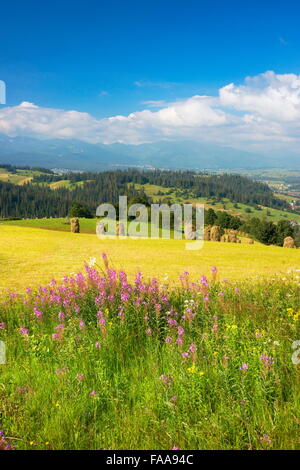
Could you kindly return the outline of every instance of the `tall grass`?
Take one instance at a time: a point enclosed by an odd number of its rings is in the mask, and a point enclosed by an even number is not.
[[[0,366],[0,427],[5,437],[0,438],[0,447],[13,446],[19,449],[206,449],[299,449],[300,399],[299,365],[292,363],[292,342],[299,339],[300,297],[299,282],[295,279],[238,285],[216,281],[216,268],[212,269],[211,279],[204,277],[192,284],[186,272],[180,278],[181,285],[176,288],[161,284],[155,279],[145,282],[140,272],[131,284],[124,273],[111,269],[104,254],[104,269],[86,265],[84,272],[72,277],[65,277],[61,284],[54,281],[34,291],[27,289],[26,294],[13,294],[0,305],[0,339],[6,343],[7,363]]]

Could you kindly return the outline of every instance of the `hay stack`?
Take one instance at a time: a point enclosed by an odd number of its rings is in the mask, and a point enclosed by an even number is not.
[[[228,241],[231,243],[237,243],[237,231],[235,230],[230,230],[228,234]]]
[[[103,221],[99,221],[96,225],[96,232],[97,236],[98,236],[102,237],[101,236],[105,235],[106,231],[105,233],[105,225]]]
[[[80,228],[79,219],[76,217],[72,218],[71,218],[70,222],[71,226],[71,232],[74,233],[80,233]]]
[[[254,242],[251,238],[248,242],[248,244],[254,244]]]
[[[213,226],[210,231],[210,237],[211,241],[219,241],[221,240],[221,236],[220,227],[218,226]]]
[[[284,239],[283,247],[288,248],[295,248],[295,242],[293,238],[289,236]]]
[[[120,223],[117,223],[116,228],[116,236],[125,236],[125,231],[124,224],[122,222],[118,222]]]
[[[206,227],[204,230],[204,241],[210,241],[210,235],[211,227]]]
[[[188,240],[195,240],[196,238],[196,234],[195,234],[193,225],[190,223],[186,223],[184,226],[184,231],[185,239]]]

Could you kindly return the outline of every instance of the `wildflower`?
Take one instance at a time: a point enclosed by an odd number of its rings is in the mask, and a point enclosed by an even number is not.
[[[35,306],[34,308],[34,314],[36,318],[41,318],[43,316],[43,312],[39,311]]]
[[[172,378],[165,375],[161,375],[160,378],[164,384],[171,384],[172,382]]]
[[[95,344],[96,349],[99,349],[101,344],[98,340]]]
[[[92,398],[97,396],[97,392],[95,391],[91,391],[90,394],[91,399]]]
[[[184,358],[188,358],[189,357],[189,353],[187,352],[185,352],[180,355]]]
[[[96,258],[94,257],[90,257],[89,261],[88,262],[88,267],[92,268],[96,263]]]
[[[174,446],[173,447],[171,450],[182,450],[178,447]]]
[[[81,321],[80,319],[79,326],[81,330],[85,328],[85,323],[82,319]]]
[[[5,324],[6,323],[2,322],[0,324],[0,329],[5,329]]]
[[[260,357],[260,361],[264,363],[263,364],[267,367],[271,367],[274,363],[275,361],[273,357],[270,357],[266,355],[261,355]]]
[[[259,439],[262,444],[270,445],[272,444],[272,440],[270,438],[267,434],[265,434]]]
[[[171,343],[172,342],[172,338],[169,336],[167,336],[165,340],[166,343]]]
[[[240,370],[245,370],[243,371],[248,370],[249,366],[245,363],[244,362],[240,368]]]
[[[65,314],[63,312],[59,312],[58,314],[58,318],[59,320],[63,320],[65,318]]]
[[[197,349],[196,345],[192,343],[189,348],[189,352],[194,353],[198,350]]]
[[[180,325],[178,328],[178,336],[180,336],[178,337],[183,336],[184,332],[184,330]]]
[[[146,333],[149,337],[152,333],[152,331],[149,327],[146,331]]]
[[[57,340],[62,339],[62,336],[58,333],[54,333],[53,335],[52,333],[52,338],[53,340]]]
[[[176,339],[176,343],[180,346],[182,346],[183,342],[183,339],[180,337]]]
[[[78,374],[77,373],[76,378],[79,382],[82,382],[84,378],[84,374]]]
[[[20,327],[19,332],[23,335],[28,336],[28,329],[23,327]]]
[[[177,396],[174,396],[170,399],[175,403],[177,402]]]

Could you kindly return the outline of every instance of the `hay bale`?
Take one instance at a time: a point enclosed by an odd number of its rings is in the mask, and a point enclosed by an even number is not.
[[[283,247],[288,248],[295,248],[295,242],[293,238],[289,236],[284,239]]]
[[[248,244],[254,244],[254,240],[250,239],[248,242]]]
[[[204,241],[210,241],[210,235],[211,227],[206,227],[204,230]]]
[[[235,230],[230,230],[228,234],[228,241],[231,243],[237,243],[237,231]]]
[[[239,243],[241,243],[241,239],[237,238],[237,243],[241,244]]]
[[[80,233],[80,228],[79,219],[76,217],[70,219],[71,228],[71,232],[74,233]]]
[[[124,224],[122,222],[118,222],[120,223],[117,223],[116,228],[116,236],[125,236],[125,231]]]
[[[211,229],[210,233],[210,237],[211,241],[220,241],[221,239],[221,234],[220,227],[218,226],[213,226]]]
[[[222,234],[221,241],[222,242],[227,242],[227,238],[228,238],[226,234],[224,234],[223,236]]]
[[[99,221],[96,225],[96,232],[97,236],[101,236],[100,237],[106,234],[105,227],[105,225],[103,221]]]
[[[193,225],[190,223],[186,223],[184,226],[184,231],[185,239],[188,240],[195,240],[196,238],[196,236]]]

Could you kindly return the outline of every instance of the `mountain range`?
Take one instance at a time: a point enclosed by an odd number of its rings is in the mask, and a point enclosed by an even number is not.
[[[100,171],[106,169],[131,167],[179,169],[193,169],[197,170],[277,168],[300,168],[300,154],[289,155],[287,159],[280,155],[265,155],[239,150],[229,147],[195,141],[165,141],[136,145],[130,145],[118,143],[108,145],[102,144],[92,144],[74,139],[57,139],[41,140],[29,137],[10,137],[0,133],[0,162],[18,165],[25,165],[49,168],[66,168],[72,170]]]

